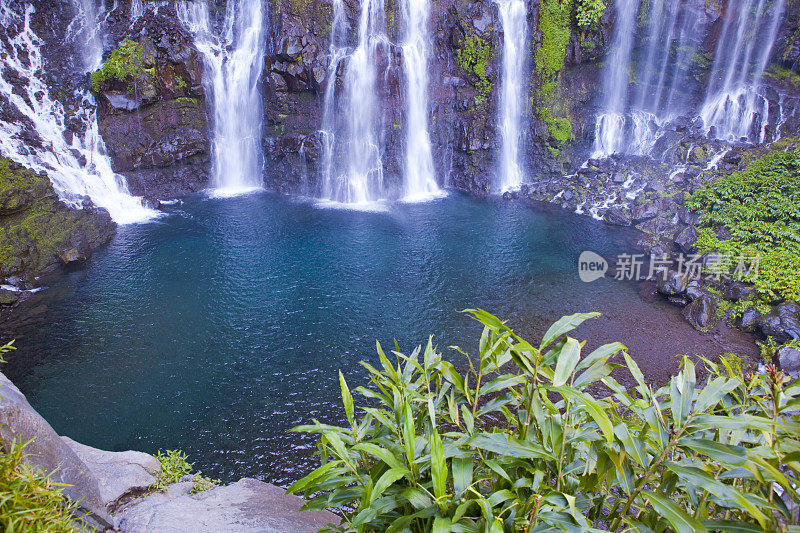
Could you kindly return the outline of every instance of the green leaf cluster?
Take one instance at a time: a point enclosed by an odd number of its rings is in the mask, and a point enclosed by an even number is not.
[[[78,530],[75,519],[81,516],[77,504],[66,499],[61,491],[63,486],[52,481],[50,477],[34,470],[23,463],[23,451],[27,443],[14,443],[8,453],[0,452],[0,530],[6,533],[36,533],[40,532],[57,533],[73,532]]]
[[[117,80],[123,82],[129,79],[135,78],[136,74],[143,70],[143,47],[137,42],[126,37],[119,47],[113,50],[109,58],[101,68],[91,74],[91,83],[92,89],[95,93],[99,93],[101,89],[101,85],[108,80]]]
[[[736,172],[707,184],[695,192],[687,203],[689,208],[701,214],[697,245],[700,253],[715,253],[728,258],[760,257],[759,268],[744,278],[754,284],[760,295],[771,301],[779,296],[794,301],[800,301],[800,154],[795,151],[786,152],[775,150],[751,162],[745,170]],[[722,265],[726,271],[734,270],[738,263],[735,259],[731,265]],[[719,230],[723,228],[730,234],[730,238]]]
[[[212,479],[203,475],[200,471],[193,473],[193,463],[189,463],[187,455],[179,450],[166,450],[157,452],[156,458],[161,462],[161,470],[157,478],[157,482],[152,488],[157,491],[164,491],[170,485],[177,482],[185,476],[191,475],[194,485],[191,493],[196,493],[211,489],[219,485],[220,481]]]
[[[307,509],[339,508],[344,517],[342,524],[328,529],[364,532],[425,531],[481,532],[526,531],[756,531],[781,529],[792,520],[792,506],[800,502],[795,481],[800,473],[800,382],[791,383],[776,369],[748,378],[726,358],[721,365],[702,359],[707,380],[704,387],[699,386],[693,361],[684,357],[679,373],[665,386],[654,391],[623,344],[611,343],[584,355],[584,343],[567,336],[575,328],[598,313],[576,314],[557,320],[538,344],[526,341],[496,317],[479,309],[467,311],[484,325],[477,359],[456,348],[469,360],[469,369],[462,373],[440,355],[431,340],[408,356],[396,350],[389,357],[378,344],[379,369],[362,362],[370,376],[370,385],[356,389],[368,401],[357,407],[343,374],[339,374],[347,427],[316,424],[294,429],[317,434],[321,466],[289,489],[308,496]],[[634,387],[628,389],[611,375],[615,355],[624,362]]]
[[[575,0],[575,13],[576,21],[579,26],[586,27],[594,26],[601,20],[606,8],[605,0]]]

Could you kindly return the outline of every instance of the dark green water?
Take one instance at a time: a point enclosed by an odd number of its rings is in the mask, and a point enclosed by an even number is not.
[[[482,201],[455,195],[429,203],[391,206],[386,212],[337,211],[265,193],[225,199],[190,198],[153,224],[122,227],[117,238],[84,269],[70,273],[29,301],[6,329],[20,345],[7,371],[33,404],[58,432],[105,450],[183,448],[204,472],[228,480],[248,475],[284,485],[311,468],[312,440],[286,431],[313,418],[336,423],[340,418],[337,370],[343,369],[355,386],[362,377],[358,360],[374,360],[376,338],[389,346],[394,338],[408,352],[432,332],[450,358],[458,359],[446,346],[457,344],[473,350],[481,328],[456,311],[477,305],[510,320],[514,326],[535,336],[562,314],[599,309],[605,316],[579,332],[596,344],[618,339],[630,343],[653,376],[663,376],[676,367],[672,356],[705,344],[667,304],[643,302],[635,285],[606,280],[584,285],[577,276],[577,256],[586,248],[609,256],[626,249],[629,235],[587,218],[499,201]]]

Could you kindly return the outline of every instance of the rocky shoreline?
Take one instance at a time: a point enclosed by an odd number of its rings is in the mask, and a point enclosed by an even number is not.
[[[191,475],[169,486],[163,491],[154,491],[161,466],[158,459],[148,454],[134,451],[112,452],[95,449],[59,435],[30,405],[13,383],[0,373],[0,439],[5,450],[9,451],[15,442],[29,442],[24,451],[24,460],[31,467],[46,474],[51,473],[51,481],[64,484],[63,494],[71,500],[77,502],[85,515],[77,518],[88,526],[103,531],[130,533],[157,531],[180,533],[225,532],[281,532],[312,533],[329,523],[339,523],[339,517],[325,511],[301,511],[302,499],[287,495],[278,487],[253,479],[244,479],[229,485],[196,492]]]

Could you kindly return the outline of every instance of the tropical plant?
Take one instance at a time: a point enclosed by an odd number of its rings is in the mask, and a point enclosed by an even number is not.
[[[725,359],[719,364],[700,358],[708,377],[704,388],[698,387],[694,362],[684,357],[679,371],[663,389],[650,386],[623,344],[606,344],[581,358],[584,343],[565,335],[597,313],[571,315],[558,320],[536,345],[525,340],[497,318],[479,309],[467,311],[484,325],[476,361],[458,347],[469,365],[464,373],[442,358],[430,340],[424,350],[417,348],[409,357],[394,350],[392,359],[377,345],[381,369],[364,362],[370,385],[355,389],[369,401],[358,409],[343,375],[339,373],[347,427],[315,424],[294,429],[317,434],[321,466],[292,486],[289,492],[306,494],[306,509],[336,508],[344,520],[329,530],[366,531],[446,531],[479,532],[564,530],[569,531],[747,531],[780,530],[797,521],[797,481],[800,467],[800,425],[795,411],[800,403],[800,384],[790,383],[774,366],[765,374],[745,376]],[[611,371],[630,373],[631,390],[617,381]],[[620,354],[624,366],[609,362]]]
[[[47,476],[35,471],[23,463],[23,449],[27,443],[14,443],[8,453],[0,452],[0,530],[6,533],[32,533],[41,532],[56,533],[76,531],[78,527],[75,517],[81,516],[77,504],[66,499],[61,492],[62,485],[54,482]]]

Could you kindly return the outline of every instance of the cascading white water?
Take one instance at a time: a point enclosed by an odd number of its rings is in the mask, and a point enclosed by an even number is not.
[[[518,188],[524,179],[520,160],[521,124],[524,109],[526,89],[525,72],[525,58],[527,42],[526,8],[524,0],[497,0],[503,31],[503,51],[500,106],[500,118],[502,145],[501,152],[501,165],[499,183],[501,192]]]
[[[216,34],[207,1],[202,0],[177,3],[179,18],[195,37],[195,44],[204,58],[204,84],[213,104],[213,162],[212,185],[220,195],[233,195],[262,187],[263,158],[261,145],[263,122],[262,98],[258,88],[263,68],[265,50],[264,3],[260,0],[228,0],[220,34]]]
[[[428,89],[429,85],[428,74],[428,28],[430,5],[429,0],[405,0],[403,4],[403,12],[406,28],[405,40],[402,47],[406,100],[406,135],[404,181],[405,200],[417,200],[429,197],[439,191],[435,176],[431,143],[428,128]]]
[[[343,78],[344,96],[341,107],[343,123],[337,122],[333,116],[335,92],[326,95],[326,125],[328,136],[326,158],[330,163],[323,171],[323,194],[326,199],[336,202],[352,204],[363,204],[382,199],[385,195],[383,179],[382,139],[379,133],[379,103],[376,65],[381,48],[388,50],[388,39],[384,30],[384,15],[383,2],[379,0],[362,0],[360,10],[357,46],[348,57]],[[332,36],[331,77],[328,82],[328,90],[335,91],[331,86],[335,81],[335,66],[344,54],[344,50],[338,41],[338,31],[333,31]],[[333,159],[333,151],[341,151],[342,158]]]
[[[603,75],[604,102],[603,106],[604,112],[598,115],[595,130],[593,157],[600,157],[624,151],[625,147],[626,104],[629,86],[628,68],[630,63],[636,29],[636,18],[639,8],[639,0],[618,0],[615,5],[617,19],[612,44],[612,51],[607,60]]]
[[[105,13],[105,3],[101,2],[99,8],[95,5],[94,0],[72,0],[72,4],[76,13],[67,30],[67,34],[73,37],[79,49],[83,50],[84,65],[86,72],[93,72],[102,66],[103,38],[101,32],[102,21],[100,15]]]
[[[333,198],[335,180],[333,179],[334,167],[334,153],[336,144],[336,112],[335,101],[337,74],[341,60],[346,56],[345,36],[347,31],[343,0],[333,0],[332,4],[333,14],[330,33],[331,37],[329,48],[329,63],[326,76],[326,86],[324,95],[322,127],[320,131],[322,143],[323,162],[321,168],[322,197],[329,199]]]
[[[87,92],[83,95],[80,110],[76,117],[86,129],[82,134],[72,133],[71,140],[67,141],[67,119],[63,105],[51,97],[43,76],[45,66],[41,51],[44,42],[31,30],[31,17],[35,11],[33,5],[27,5],[24,13],[16,13],[4,0],[0,5],[0,21],[4,28],[20,27],[20,31],[6,40],[0,40],[0,52],[5,70],[17,73],[17,92],[6,74],[0,77],[0,96],[16,109],[32,126],[40,142],[32,143],[26,136],[25,129],[18,123],[0,120],[0,153],[22,165],[48,174],[59,197],[69,205],[80,209],[84,195],[90,197],[94,204],[107,209],[115,221],[122,224],[143,221],[153,217],[157,213],[145,207],[143,200],[130,195],[124,179],[114,173],[99,132],[92,98]],[[85,28],[98,21],[84,21],[72,27]],[[86,16],[87,12],[76,8],[77,16]],[[89,65],[93,60],[88,54],[83,63]],[[94,50],[83,49],[89,54],[95,54]]]
[[[716,137],[730,141],[737,141],[742,138],[763,142],[766,136],[763,125],[767,122],[769,104],[759,92],[762,78],[771,54],[772,46],[776,39],[780,21],[784,10],[785,0],[770,2],[766,0],[743,0],[742,5],[729,5],[716,51],[713,68],[704,103],[700,112],[707,128],[716,127]],[[763,126],[758,127],[758,119]],[[753,131],[755,125],[758,131]]]

